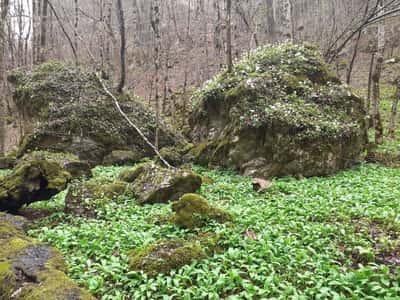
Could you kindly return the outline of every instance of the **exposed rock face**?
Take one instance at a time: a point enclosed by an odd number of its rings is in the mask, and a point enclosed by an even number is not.
[[[247,175],[264,178],[276,176],[297,175],[307,176],[326,175],[351,166],[358,160],[367,140],[364,105],[362,99],[357,96],[346,86],[342,85],[337,78],[333,77],[317,51],[311,46],[301,46],[290,44],[284,44],[276,46],[259,49],[236,64],[232,73],[222,72],[197,93],[195,108],[191,116],[192,138],[198,145],[189,153],[198,163],[214,165],[236,169]]]
[[[104,203],[114,199],[121,195],[125,194],[127,191],[127,183],[119,182],[109,182],[105,181],[103,182],[78,182],[71,185],[65,199],[65,211],[79,216],[88,217],[96,217],[96,208]]]
[[[135,195],[139,203],[143,204],[164,203],[178,199],[185,193],[192,193],[199,189],[202,183],[201,176],[198,175],[189,170],[179,169],[165,169],[151,162],[136,166],[129,172],[125,172],[121,174],[120,179],[133,182],[129,186],[129,188]]]
[[[130,269],[136,271],[142,271],[150,276],[155,276],[161,273],[166,274],[174,269],[178,269],[185,265],[190,264],[192,261],[206,258],[206,253],[199,243],[192,242],[188,242],[184,240],[180,240],[167,240],[161,241],[151,246],[134,250],[130,255]]]
[[[41,121],[34,133],[25,137],[20,150],[20,155],[35,150],[48,150],[54,152],[66,152],[78,155],[80,159],[89,161],[92,165],[101,164],[104,157],[108,155],[115,150],[131,150],[139,153],[144,156],[154,156],[153,152],[134,129],[130,127],[117,110],[109,96],[105,94],[95,74],[87,72],[79,68],[54,62],[49,62],[37,67],[32,73],[26,73],[16,70],[9,75],[8,80],[15,85],[14,100],[19,110],[32,118]],[[132,100],[128,95],[122,95],[120,99],[122,109],[150,140],[154,140],[156,121],[154,113],[146,109],[140,102]],[[166,125],[162,124],[160,128],[160,147],[178,145],[181,141],[177,136],[171,133]]]
[[[88,300],[94,300],[95,298],[72,282],[66,275],[67,268],[61,254],[55,249],[45,245],[41,244],[37,241],[25,235],[23,231],[25,222],[23,218],[0,213],[0,300],[24,300],[28,299],[41,300],[55,299],[56,300],[69,300],[73,299]]]
[[[0,183],[0,211],[16,211],[25,204],[29,204],[36,201],[48,200],[53,196],[66,188],[71,178],[70,173],[66,171],[56,162],[52,160],[36,159],[31,160],[24,160],[20,162],[10,174],[3,177]]]
[[[208,201],[199,195],[195,194],[185,194],[176,202],[172,203],[172,210],[175,212],[174,221],[178,226],[189,229],[197,228],[201,227],[205,225],[211,220],[222,223],[232,220],[230,214],[221,209],[211,206]]]

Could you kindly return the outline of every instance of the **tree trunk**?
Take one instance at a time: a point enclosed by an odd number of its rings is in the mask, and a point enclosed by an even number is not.
[[[160,98],[159,94],[160,58],[161,45],[160,26],[160,0],[153,0],[152,4],[151,23],[155,38],[154,47],[154,55],[155,77],[155,90],[156,112],[156,127],[155,142],[155,146],[158,151],[159,147],[159,134],[160,112]]]
[[[372,82],[372,78],[374,66],[375,58],[375,52],[373,52],[371,56],[369,71],[368,83],[367,98],[366,109],[368,117],[369,116],[371,112],[371,100]]]
[[[47,30],[48,4],[48,0],[43,0],[42,4],[41,17],[41,21],[40,42],[40,52],[39,61],[43,63],[46,59],[47,51]]]
[[[1,93],[0,102],[0,155],[4,155],[5,145],[5,135],[6,131],[5,124],[5,117],[7,116],[6,109],[6,100],[4,96],[4,91],[5,87],[4,84],[5,62],[5,57],[6,41],[5,30],[4,30],[9,8],[9,0],[0,0],[0,10],[1,8],[0,17],[0,89]]]
[[[231,18],[232,4],[232,0],[227,0],[226,15],[226,40],[227,46],[226,44],[227,62],[227,66],[228,72],[232,72],[233,67],[232,48],[232,35]]]
[[[117,91],[120,93],[122,92],[125,85],[126,75],[126,41],[125,22],[124,13],[122,4],[122,0],[117,0],[117,13],[119,26],[120,40],[120,79],[119,83],[117,87]]]
[[[375,133],[375,143],[380,145],[383,141],[383,127],[381,119],[380,110],[380,81],[383,65],[384,60],[385,38],[385,34],[384,21],[378,22],[377,43],[378,47],[377,56],[377,60],[374,73],[372,79],[373,85],[373,89],[372,94],[374,107],[373,108],[373,121]],[[381,0],[380,4],[380,8],[381,13],[384,13],[383,8],[382,10],[383,5]]]
[[[388,134],[389,138],[393,139],[395,136],[395,132],[397,127],[398,111],[398,105],[400,98],[400,78],[399,78],[396,89],[396,92],[393,101],[392,105],[390,122]]]

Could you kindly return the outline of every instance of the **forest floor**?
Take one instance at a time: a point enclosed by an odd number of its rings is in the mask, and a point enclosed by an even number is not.
[[[195,171],[212,179],[212,183],[204,184],[199,192],[213,204],[234,214],[233,224],[210,223],[204,230],[216,233],[222,237],[220,244],[226,250],[166,275],[159,274],[155,279],[138,272],[129,272],[127,253],[134,248],[152,244],[156,240],[176,237],[190,239],[196,232],[181,229],[174,225],[159,221],[172,212],[169,204],[142,206],[135,203],[135,199],[125,196],[97,208],[98,215],[97,219],[85,219],[62,213],[66,191],[54,197],[51,201],[32,204],[28,209],[43,210],[47,216],[34,222],[29,234],[60,249],[67,260],[71,277],[87,288],[100,299],[327,299],[400,299],[400,191],[400,169],[373,164],[360,164],[351,169],[330,177],[301,179],[285,178],[273,180],[273,187],[262,195],[253,191],[251,179],[228,171],[209,170],[194,166]],[[98,167],[93,170],[95,181],[101,178],[116,178],[125,167]],[[383,153],[398,153],[400,144],[400,130],[395,140],[387,140],[378,150]],[[392,91],[388,87],[382,105],[386,122],[389,116]]]

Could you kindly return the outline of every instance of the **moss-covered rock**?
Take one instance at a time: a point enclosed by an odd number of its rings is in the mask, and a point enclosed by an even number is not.
[[[96,209],[107,202],[127,193],[127,183],[121,182],[98,181],[94,182],[89,181],[87,182],[76,182],[69,187],[65,200],[65,212],[85,217],[90,217],[92,218],[97,216]]]
[[[35,151],[24,155],[23,157],[18,160],[19,163],[23,161],[40,160],[53,161],[57,163],[65,170],[70,173],[73,179],[80,178],[88,178],[92,177],[91,167],[87,161],[83,161],[79,160],[78,156],[68,153],[57,153],[45,151]]]
[[[5,211],[16,211],[25,204],[29,204],[36,201],[41,201],[50,199],[53,196],[66,188],[68,183],[71,179],[70,173],[66,171],[56,162],[51,160],[37,159],[33,159],[31,160],[24,160],[19,163],[10,174],[3,177],[0,183],[0,210]]]
[[[105,157],[103,161],[103,164],[108,166],[119,165],[132,165],[138,162],[142,159],[144,158],[143,154],[138,151],[130,150],[115,150]]]
[[[150,276],[155,276],[159,274],[168,274],[171,270],[180,268],[197,260],[205,259],[207,255],[199,242],[188,242],[184,240],[176,239],[174,240],[166,240],[160,241],[153,245],[146,247],[133,250],[130,254],[130,268],[134,271],[141,271]]]
[[[17,107],[24,115],[39,121],[39,125],[33,133],[25,137],[19,151],[19,155],[35,150],[46,150],[54,152],[66,152],[78,155],[80,159],[89,161],[93,165],[102,164],[104,157],[116,150],[128,150],[135,149],[143,156],[153,157],[153,151],[119,113],[109,96],[105,93],[95,74],[84,70],[82,68],[57,62],[49,62],[35,68],[30,72],[16,70],[10,74],[9,81],[15,86],[14,97]],[[122,109],[150,140],[154,140],[156,124],[155,114],[138,101],[128,95],[124,95],[120,97]],[[159,147],[181,145],[181,138],[171,132],[168,126],[162,122],[160,128]]]
[[[60,252],[25,235],[23,229],[25,221],[20,217],[15,217],[4,213],[0,213],[0,300],[45,300],[49,299],[62,300],[78,299],[83,300],[94,300],[95,298],[78,286],[70,279],[66,275],[67,268]]]
[[[296,45],[288,43],[274,46],[266,46],[251,53],[233,67],[233,73],[221,72],[194,96],[194,110],[190,118],[193,140],[197,145],[188,153],[197,163],[215,165],[239,170],[247,175],[263,178],[300,174],[304,176],[325,175],[350,166],[358,161],[367,140],[367,135],[363,100],[352,92],[350,88],[342,84],[334,77],[316,49],[308,45]]]
[[[224,223],[232,220],[231,215],[227,212],[221,209],[211,206],[206,199],[201,196],[197,194],[185,194],[177,201],[172,204],[172,210],[175,212],[174,221],[178,226],[189,229],[197,228],[201,227],[205,225],[211,220],[221,223]]]
[[[133,170],[130,179],[135,179],[129,186],[130,190],[134,193],[139,203],[143,204],[164,203],[178,199],[184,194],[194,192],[199,189],[202,183],[201,176],[189,170],[181,169],[170,169],[164,168],[154,163],[147,163],[142,165],[135,170]]]

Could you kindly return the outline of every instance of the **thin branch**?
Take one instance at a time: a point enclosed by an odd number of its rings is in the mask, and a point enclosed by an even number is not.
[[[169,164],[162,156],[158,150],[156,148],[148,139],[144,134],[129,118],[123,111],[121,108],[117,98],[113,95],[107,87],[105,83],[98,74],[97,77],[107,95],[109,95],[113,100],[116,107],[119,112],[125,119],[129,124],[129,125],[133,127],[146,143],[156,154],[160,159],[168,168],[173,169],[175,168]]]
[[[65,28],[62,23],[54,7],[50,1],[48,1],[48,4],[53,13],[56,18],[58,23],[59,23],[60,27],[62,30],[69,43],[73,53],[75,60],[76,64],[78,64],[78,57],[76,51],[76,50],[72,41],[72,40],[66,31]]]

